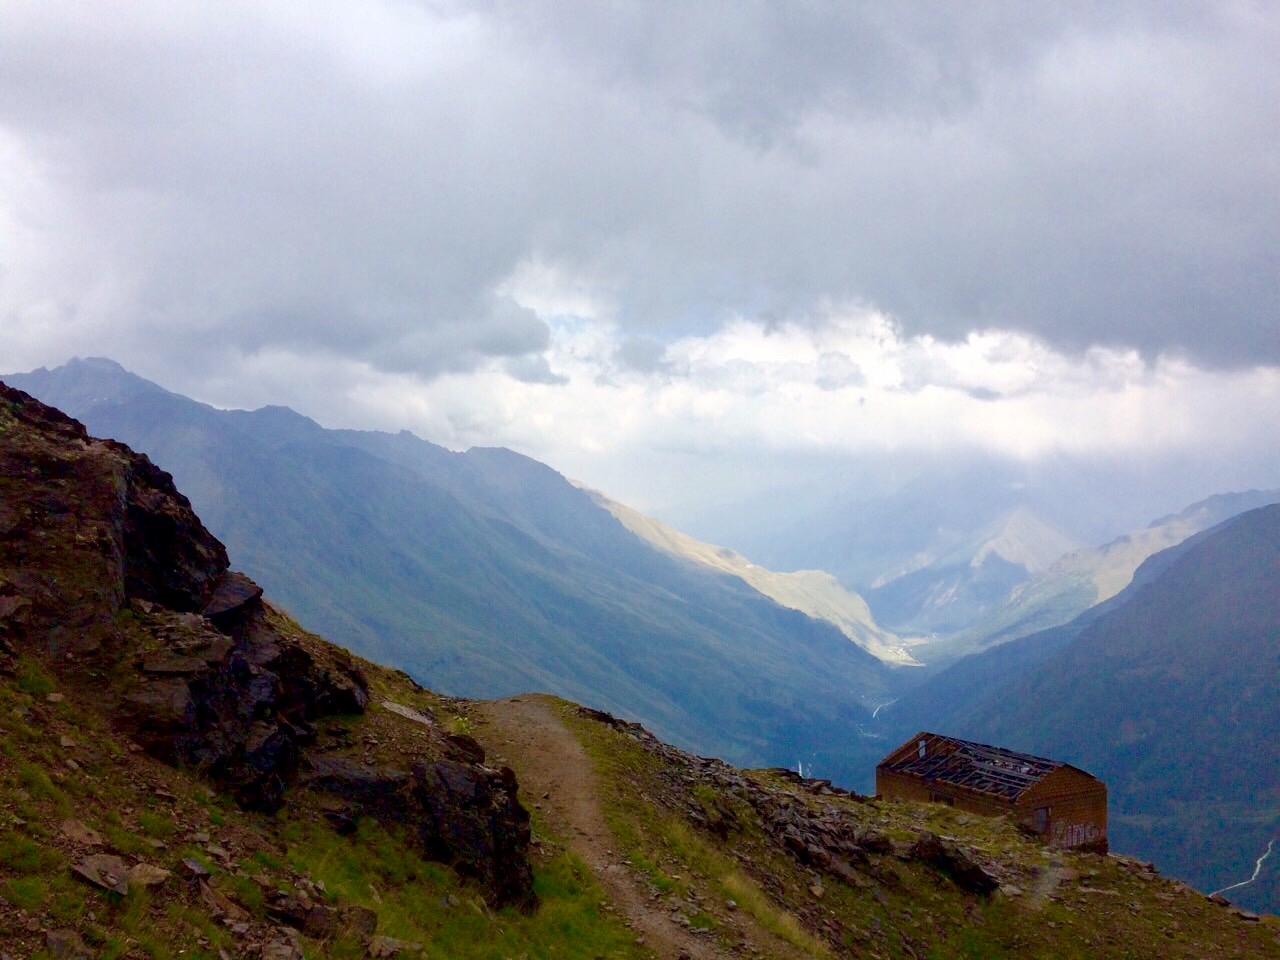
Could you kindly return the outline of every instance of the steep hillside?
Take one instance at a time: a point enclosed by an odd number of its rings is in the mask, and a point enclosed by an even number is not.
[[[1280,958],[1278,923],[1224,907],[1130,859],[1046,850],[1003,822],[959,815],[947,808],[881,803],[782,771],[743,771],[670,748],[636,725],[544,696],[483,703],[439,696],[298,628],[238,572],[165,473],[118,443],[91,439],[76,422],[0,384],[0,954],[33,958],[335,960],[363,957],[721,960],[731,957],[995,957],[1118,958],[1144,955],[1155,942],[1164,958]]]
[[[1208,889],[1221,888],[1248,877],[1254,861],[1280,832],[1280,746],[1275,735],[1280,725],[1280,504],[1245,513],[1190,541],[1160,575],[1136,589],[1033,670],[1003,686],[957,721],[956,733],[1071,760],[1107,780],[1113,797],[1113,841]],[[1233,892],[1243,902],[1277,910],[1277,874],[1265,873],[1257,883]]]
[[[961,658],[904,693],[877,713],[877,735],[891,743],[897,743],[919,730],[956,730],[965,726],[976,708],[989,701],[998,701],[1012,683],[1029,674],[1064,647],[1079,637],[1091,624],[1127,603],[1136,593],[1159,578],[1184,554],[1213,531],[1203,531],[1146,559],[1134,573],[1129,584],[1120,593],[1086,610],[1068,623],[1046,629]]]
[[[898,665],[919,665],[910,651],[910,642],[879,626],[863,598],[845,588],[831,575],[823,571],[809,570],[781,573],[756,565],[734,551],[699,541],[611,499],[599,492],[588,490],[589,495],[631,531],[658,549],[681,558],[739,578],[762,594],[787,607],[833,624],[855,643],[879,659]]]
[[[1023,508],[1016,508],[972,538],[938,555],[926,553],[914,558],[906,567],[881,576],[866,596],[878,620],[899,631],[947,635],[966,628],[1004,602],[1012,590],[1045,570],[1076,544]]]
[[[162,390],[105,361],[79,361],[12,379],[53,402],[67,401],[95,432],[123,439],[168,465],[237,564],[263,583],[298,617],[364,655],[399,664],[424,683],[454,694],[492,697],[541,688],[638,718],[674,742],[741,763],[791,764],[810,756],[815,744],[856,742],[866,703],[893,682],[889,671],[835,628],[768,600],[739,579],[671,557],[648,546],[553,470],[506,450],[448,451],[411,436],[327,430],[289,410],[220,411]]]
[[[1080,549],[1067,554],[1036,578],[1017,587],[997,610],[957,639],[956,649],[981,649],[1065,623],[1083,611],[1116,595],[1129,583],[1138,567],[1149,557],[1245,511],[1280,501],[1280,489],[1216,495],[1199,502],[1178,513],[1155,521],[1146,528],[1116,539],[1101,547]]]

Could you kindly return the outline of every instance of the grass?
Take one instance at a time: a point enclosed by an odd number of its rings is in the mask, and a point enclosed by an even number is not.
[[[619,735],[597,723],[579,718],[572,706],[562,707],[562,715],[577,736],[600,773],[605,819],[632,864],[664,895],[688,896],[698,883],[712,891],[721,902],[733,900],[738,910],[778,938],[812,957],[830,957],[828,944],[808,931],[792,913],[775,903],[736,862],[677,815],[641,798],[660,792],[661,761],[635,741]],[[690,926],[716,930],[720,921],[703,909],[690,914]],[[725,801],[713,791],[701,784],[695,790],[696,801],[705,808]],[[751,815],[737,804],[734,812],[742,823]],[[673,866],[679,872],[663,870],[663,863]]]
[[[513,907],[494,910],[486,906],[480,889],[462,881],[445,866],[421,859],[393,833],[366,818],[354,836],[343,838],[319,823],[290,820],[284,827],[289,865],[318,881],[343,902],[370,907],[379,914],[379,933],[425,945],[424,956],[441,960],[486,960],[493,957],[526,956],[531,960],[636,960],[647,955],[634,943],[634,934],[598,908],[605,895],[578,858],[563,853],[535,866],[535,888],[541,904],[535,912],[525,912]],[[332,957],[363,956],[357,944],[339,938],[328,948]]]

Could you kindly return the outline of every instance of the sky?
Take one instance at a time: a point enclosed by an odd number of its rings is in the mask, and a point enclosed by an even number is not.
[[[0,370],[55,366],[75,356],[107,356],[172,390],[221,406],[289,405],[328,426],[407,430],[446,446],[509,445],[635,506],[696,527],[699,511],[870,463],[986,458],[1027,466],[1066,461],[1176,476],[1150,500],[1153,517],[1195,494],[1280,483],[1280,6],[1269,2],[1030,3],[608,2],[604,0],[120,3],[0,0]]]

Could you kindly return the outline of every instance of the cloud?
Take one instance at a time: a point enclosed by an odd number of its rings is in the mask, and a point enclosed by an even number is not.
[[[493,2],[227,2],[214,7],[136,0],[104,15],[69,0],[11,0],[0,13],[0,354],[12,369],[60,363],[72,355],[106,354],[171,388],[230,406],[285,402],[330,424],[412,430],[448,445],[508,444],[644,505],[658,489],[741,483],[814,462],[872,456],[1000,456],[1031,464],[1056,457],[1202,456],[1257,464],[1276,416],[1280,349],[1280,70],[1280,15],[1263,3],[867,4]]]
[[[493,298],[543,284],[575,315],[609,314],[641,338],[710,330],[733,315],[800,319],[822,302],[861,300],[893,314],[908,332],[958,339],[973,329],[1023,330],[1064,350],[1135,347],[1148,359],[1178,349],[1214,365],[1280,361],[1277,169],[1280,18],[1265,6],[1150,3],[1098,8],[993,3],[872,8],[857,5],[528,3],[220,4],[218,9],[140,1],[103,18],[72,2],[9,3],[0,35],[1,176],[33,187],[24,199],[7,192],[0,215],[6,248],[33,241],[46,248],[35,264],[11,255],[0,288],[4,318],[85,329],[92,339],[142,343],[175,356],[193,342],[355,354],[386,370],[412,367],[425,376],[481,361],[485,336],[533,354],[541,347],[516,314],[509,332],[494,331]]]

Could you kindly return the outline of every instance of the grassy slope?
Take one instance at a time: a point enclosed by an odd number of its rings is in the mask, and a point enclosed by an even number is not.
[[[931,867],[890,855],[873,859],[857,884],[840,883],[801,866],[768,838],[750,807],[730,797],[709,794],[639,741],[580,715],[567,703],[561,713],[586,746],[603,777],[607,817],[632,865],[646,876],[655,896],[677,910],[690,911],[690,904],[711,904],[693,915],[727,946],[734,944],[734,932],[721,905],[732,899],[764,926],[813,956],[954,959],[1040,957],[1062,960],[1159,956],[1173,958],[1280,956],[1280,923],[1247,924],[1179,883],[1163,880],[1128,859],[1047,850],[1003,821],[959,814],[947,807],[821,797],[793,788],[795,803],[836,805],[864,828],[907,843],[924,830],[956,838],[996,864],[1022,892],[985,899],[966,894]],[[738,824],[724,839],[689,822],[689,809],[710,811],[723,804],[729,805]],[[781,790],[792,789],[766,772],[750,774]]]
[[[301,795],[275,817],[245,813],[210,791],[192,771],[176,771],[132,750],[94,713],[92,691],[65,688],[39,660],[23,659],[15,677],[0,679],[0,950],[15,956],[45,957],[48,931],[75,929],[96,958],[214,958],[221,948],[238,957],[247,943],[272,935],[259,882],[289,891],[297,881],[321,884],[330,903],[357,904],[378,912],[378,933],[425,945],[423,956],[445,960],[526,955],[531,958],[644,958],[629,929],[599,908],[601,890],[576,859],[562,851],[535,859],[535,883],[543,906],[534,914],[487,908],[481,891],[440,865],[422,860],[393,835],[367,819],[354,836],[337,836]],[[70,818],[100,833],[108,850],[176,871],[160,888],[148,892],[136,886],[125,896],[102,892],[74,879],[68,868],[90,849],[76,846],[60,828]],[[248,912],[252,933],[238,938],[176,872],[182,857],[195,857],[213,872],[211,886]],[[389,699],[465,724],[453,702],[418,689],[402,676],[364,663],[376,700]],[[342,930],[328,940],[303,939],[307,957],[321,960],[366,956],[358,935]],[[335,720],[357,743],[366,737],[373,715]],[[535,834],[546,841],[538,849],[564,851],[535,819]],[[222,860],[214,847],[227,848],[231,857]]]

